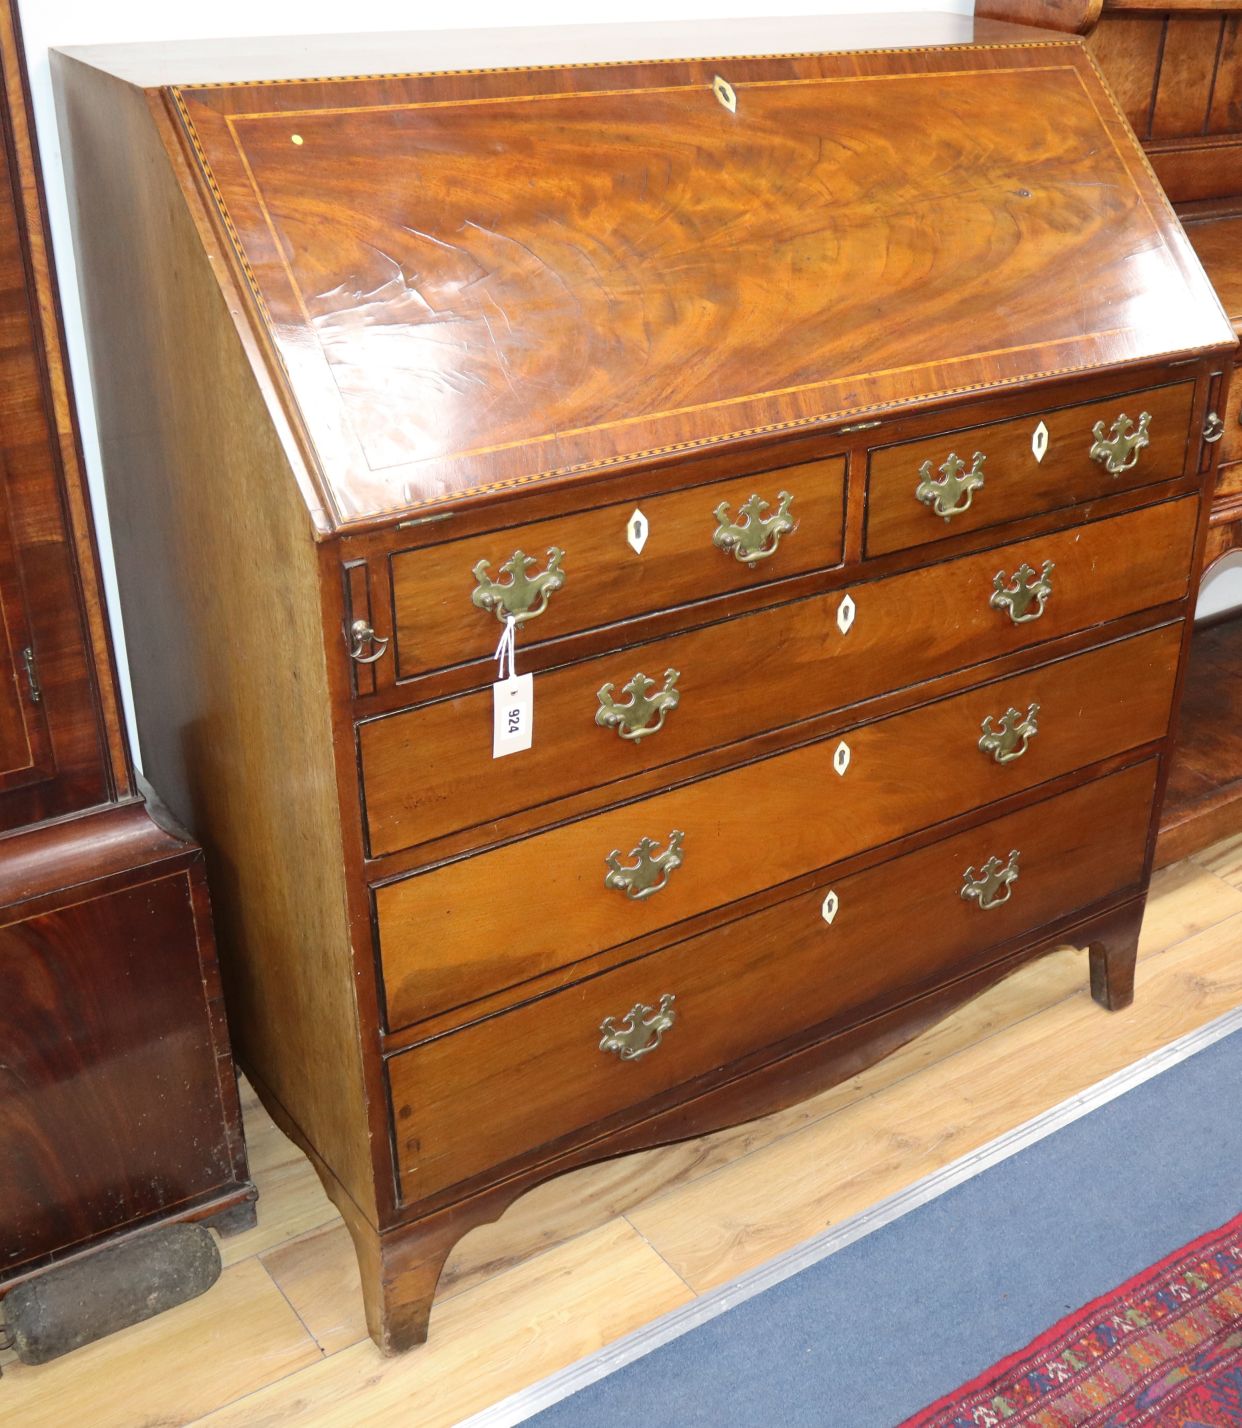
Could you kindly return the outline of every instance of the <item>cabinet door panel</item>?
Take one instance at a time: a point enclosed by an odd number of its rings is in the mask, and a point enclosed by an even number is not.
[[[60,423],[48,369],[59,361],[52,306],[41,304],[31,276],[36,267],[22,226],[38,219],[29,206],[35,192],[22,186],[12,167],[12,134],[5,131],[8,112],[0,102],[0,613],[0,833],[96,805],[107,799],[113,786],[104,745],[92,652],[88,642],[83,591],[94,579],[92,569],[77,569],[78,552],[67,516],[68,487],[77,473],[64,468],[75,457],[71,431]],[[30,649],[34,667],[28,676],[24,652]]]
[[[33,667],[26,667],[33,646],[22,598],[2,466],[0,462],[0,790],[31,781],[46,773],[51,757],[46,721]]]

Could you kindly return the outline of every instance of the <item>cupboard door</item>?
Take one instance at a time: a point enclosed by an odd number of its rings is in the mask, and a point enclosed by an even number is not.
[[[2,462],[0,462],[0,790],[46,777],[51,773],[50,745],[29,624],[21,596],[20,576],[10,517]]]

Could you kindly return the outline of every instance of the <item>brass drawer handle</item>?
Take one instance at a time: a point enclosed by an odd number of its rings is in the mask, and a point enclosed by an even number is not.
[[[966,870],[959,896],[968,901],[975,901],[981,910],[990,910],[1004,904],[1012,896],[1012,888],[1019,875],[1019,850],[1012,850],[1006,864],[997,855],[990,858],[976,878],[973,865]]]
[[[623,1061],[633,1061],[655,1050],[661,1043],[664,1033],[672,1027],[677,1017],[672,1007],[676,997],[672,994],[664,994],[655,1009],[639,1002],[622,1018],[622,1025],[618,1026],[613,1016],[605,1018],[600,1027],[602,1038],[598,1046],[602,1052],[615,1054]]]
[[[982,736],[977,744],[980,750],[992,756],[998,764],[1007,764],[1016,761],[1025,753],[1030,741],[1038,732],[1037,720],[1040,706],[1036,703],[1031,703],[1025,717],[1015,708],[1011,706],[1002,717],[999,728],[994,728],[991,716],[987,716],[982,723]]]
[[[1104,465],[1109,473],[1115,475],[1132,469],[1138,461],[1141,450],[1149,445],[1149,425],[1152,418],[1148,412],[1141,412],[1137,429],[1124,412],[1114,421],[1109,437],[1105,438],[1103,421],[1096,422],[1093,428],[1094,441],[1089,453],[1091,459]]]
[[[628,898],[639,900],[652,896],[665,886],[671,873],[682,864],[682,848],[684,833],[678,829],[670,833],[668,846],[663,853],[655,854],[657,845],[654,840],[644,837],[630,855],[637,862],[625,868],[620,863],[620,849],[614,849],[605,859],[610,870],[605,877],[605,887],[623,891]]]
[[[613,699],[613,683],[606,683],[597,693],[599,705],[594,720],[600,727],[616,729],[622,739],[636,742],[661,730],[668,714],[679,705],[680,694],[675,685],[681,674],[675,668],[666,669],[664,688],[657,690],[656,682],[638,672],[622,689],[630,697],[628,703],[620,704]]]
[[[739,562],[749,564],[768,558],[775,553],[783,536],[797,530],[797,522],[790,514],[792,495],[783,491],[778,494],[778,508],[769,518],[763,520],[763,512],[769,509],[769,503],[753,493],[739,509],[739,519],[735,522],[730,515],[728,504],[723,502],[714,510],[717,526],[712,543],[721,550],[732,553]]]
[[[477,586],[472,594],[472,603],[479,608],[493,613],[502,624],[511,614],[518,626],[542,614],[547,606],[550,596],[564,586],[566,577],[560,566],[564,552],[556,546],[547,551],[547,569],[532,578],[528,572],[537,562],[519,549],[500,568],[501,574],[509,577],[507,581],[493,578],[490,574],[491,562],[481,559],[472,570]]]
[[[1055,567],[1054,561],[1044,560],[1039,576],[1025,561],[1015,573],[1011,584],[1006,584],[1007,578],[1004,572],[998,572],[994,578],[994,589],[989,601],[990,608],[1006,611],[1015,625],[1030,622],[1042,617],[1046,602],[1052,592],[1051,574]]]
[[[388,637],[377,637],[372,627],[366,620],[358,619],[353,622],[350,627],[351,642],[349,648],[349,657],[359,664],[374,664],[384,655],[390,642]],[[362,653],[367,645],[371,645],[372,651],[369,655]]]
[[[1206,444],[1216,444],[1222,439],[1225,431],[1225,421],[1217,412],[1212,411],[1207,414],[1203,431],[1203,438]]]
[[[947,522],[968,510],[972,504],[974,492],[984,487],[983,467],[987,457],[982,453],[974,452],[971,469],[966,471],[965,463],[952,451],[940,468],[941,480],[932,479],[932,461],[926,460],[919,469],[920,480],[914,491],[918,500]]]

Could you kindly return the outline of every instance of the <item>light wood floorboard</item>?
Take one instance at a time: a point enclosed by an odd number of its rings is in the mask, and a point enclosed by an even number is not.
[[[8,1363],[0,1390],[0,1419],[16,1427],[87,1422],[100,1428],[200,1424],[221,1428],[322,1424],[450,1424],[583,1356],[688,1299],[876,1202],[1242,1002],[1242,839],[1233,839],[1157,875],[1144,924],[1136,1005],[1112,1016],[1089,1001],[1085,955],[1065,948],[1023,969],[874,1068],[786,1112],[685,1145],[667,1147],[575,1172],[529,1193],[497,1222],[474,1231],[454,1251],[441,1282],[428,1345],[401,1359],[383,1360],[366,1337],[356,1270],[347,1234],[304,1157],[280,1134],[247,1089],[243,1098],[252,1163],[260,1193],[258,1228],[221,1242],[227,1270],[201,1299],[40,1369]]]

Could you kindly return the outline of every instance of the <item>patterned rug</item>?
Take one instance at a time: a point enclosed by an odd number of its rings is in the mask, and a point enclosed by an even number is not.
[[[1021,1351],[1000,1362],[978,1378],[906,1421],[900,1428],[1108,1428],[1157,1425],[1161,1428],[1242,1428],[1242,1214],[1222,1228],[1201,1237],[1107,1295],[1067,1317]]]

